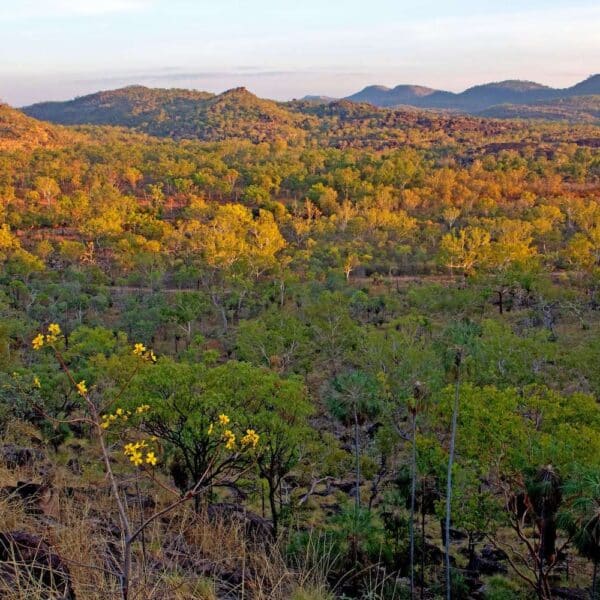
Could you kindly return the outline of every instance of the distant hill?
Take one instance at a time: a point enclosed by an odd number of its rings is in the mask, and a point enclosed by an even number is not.
[[[368,86],[361,91],[345,99],[355,102],[366,102],[383,107],[389,107],[403,105],[417,105],[425,98],[443,92],[422,86],[410,85],[400,85],[393,88],[388,88],[384,86]]]
[[[337,101],[338,99],[334,97],[327,96],[321,95],[307,95],[298,100],[301,102],[307,102],[317,104],[326,104]]]
[[[589,78],[569,88],[561,89],[552,88],[532,81],[510,80],[479,85],[470,88],[460,93],[456,93],[413,85],[400,85],[393,88],[382,86],[369,86],[345,99],[355,102],[367,102],[376,106],[385,107],[408,105],[424,108],[431,108],[455,110],[476,114],[502,104],[521,105],[579,96],[587,96],[600,94],[600,75],[594,75]]]
[[[61,124],[122,125],[152,135],[171,137],[177,139],[196,139],[215,141],[231,138],[242,138],[257,142],[281,137],[292,138],[303,134],[299,126],[300,116],[284,109],[274,101],[260,99],[244,88],[236,88],[218,95],[196,91],[177,89],[154,89],[141,86],[132,86],[110,91],[104,91],[63,102],[48,102],[31,105],[22,109],[26,114],[35,118]]]
[[[569,88],[571,95],[600,95],[600,74],[596,74],[591,76],[585,80]]]
[[[61,146],[76,139],[79,134],[51,124],[38,121],[25,115],[21,112],[4,104],[0,104],[0,150],[15,150],[25,148],[47,147],[51,148]]]
[[[587,123],[600,123],[600,95],[593,95],[589,96],[574,96],[528,104],[503,104],[490,107],[479,114],[485,117],[515,119],[540,119],[558,121],[567,121]]]
[[[130,86],[116,90],[102,91],[63,102],[44,102],[24,108],[22,112],[39,119],[67,125],[82,124],[139,126],[154,120],[163,120],[168,114],[184,110],[194,104],[208,100],[213,96],[209,93],[180,89],[167,89],[155,90],[140,86]]]

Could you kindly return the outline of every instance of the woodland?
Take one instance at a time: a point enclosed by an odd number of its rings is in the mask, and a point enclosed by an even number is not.
[[[597,124],[493,119],[411,109],[386,109],[344,101],[273,103],[239,88],[221,95],[130,88],[107,93],[64,126],[42,121],[0,105],[0,597],[14,599],[254,599],[259,600],[600,598],[600,130]]]

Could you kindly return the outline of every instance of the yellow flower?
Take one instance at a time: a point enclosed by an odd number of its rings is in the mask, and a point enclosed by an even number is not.
[[[224,426],[228,424],[230,422],[230,418],[226,415],[225,414],[221,414],[218,418],[220,425]]]
[[[49,334],[53,335],[51,336],[56,336],[60,335],[61,331],[60,327],[57,323],[53,323],[49,325],[48,330]]]
[[[139,356],[140,356],[146,351],[146,347],[141,343],[136,343],[134,346],[133,354]]]
[[[241,440],[242,445],[247,446],[252,446],[254,449],[258,443],[259,439],[259,435],[252,429],[246,429],[246,435],[243,436]]]
[[[85,395],[88,391],[85,380],[81,380],[76,386],[78,392],[81,396],[85,396]]]
[[[39,377],[35,376],[34,375],[33,382],[34,387],[41,388],[41,383]]]
[[[135,466],[139,466],[143,464],[143,458],[141,453],[139,452],[135,452],[130,455],[130,460]]]
[[[109,428],[111,422],[104,420],[100,425],[101,428],[106,430],[107,429]]]
[[[154,452],[151,451],[146,454],[146,463],[150,464],[150,465],[154,466],[157,464],[158,460]]]
[[[36,351],[42,348],[44,344],[44,335],[40,333],[33,339],[32,344],[33,347]]]
[[[121,408],[117,408],[116,413],[117,416],[123,416],[124,414],[124,410]]]
[[[211,423],[208,428],[208,430],[207,432],[209,436],[212,435],[214,429],[214,425],[215,424]]]
[[[151,349],[149,352],[149,357],[151,361],[155,363],[157,362],[157,358],[153,351]]]
[[[150,406],[146,404],[145,405],[141,405],[136,408],[136,413],[138,414],[142,414],[146,412],[150,409]]]
[[[236,445],[236,438],[234,433],[230,430],[225,430],[223,434],[223,436],[225,440],[225,448],[228,450],[234,450]]]

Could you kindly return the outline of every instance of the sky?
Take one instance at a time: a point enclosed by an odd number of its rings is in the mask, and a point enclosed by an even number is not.
[[[348,95],[371,83],[392,86],[408,82],[457,92],[475,84],[506,79],[526,79],[564,88],[600,71],[600,3],[596,0],[283,0],[0,0],[0,99],[16,107],[44,100],[63,100],[104,89],[140,84],[152,87],[181,87],[217,92],[243,85],[258,96],[283,100],[316,94],[338,97]]]

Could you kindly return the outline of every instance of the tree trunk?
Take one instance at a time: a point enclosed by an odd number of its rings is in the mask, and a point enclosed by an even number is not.
[[[120,576],[120,583],[122,600],[128,600],[129,596],[129,583],[131,568],[131,541],[129,538],[125,540],[123,555],[123,559],[122,572]]]
[[[545,501],[542,500],[542,511],[539,527],[539,540],[538,563],[538,598],[541,600],[544,598],[545,589],[544,588],[544,569],[545,547]]]
[[[425,488],[425,483],[422,479],[421,490],[421,561],[420,596],[421,600],[424,598],[425,578],[425,550],[426,534],[425,530],[426,524],[425,501],[424,502]]]
[[[271,515],[273,530],[273,537],[276,539],[278,531],[278,514],[276,498],[276,489],[268,479],[267,481],[269,489],[268,493]]]
[[[228,332],[228,321],[226,311],[224,307],[220,307],[220,311],[222,319],[223,326],[224,332]]]
[[[451,600],[452,595],[451,584],[450,545],[451,504],[452,498],[452,471],[454,460],[457,427],[459,404],[460,380],[460,369],[462,357],[460,350],[456,352],[455,360],[456,376],[454,402],[452,416],[451,434],[447,476],[446,505],[445,528],[445,555],[446,577],[446,596],[447,600]]]
[[[594,560],[592,582],[591,599],[593,600],[597,600],[597,587],[598,565],[599,560]]]
[[[416,434],[417,420],[416,409],[412,410],[412,444],[411,467],[411,488],[410,511],[409,533],[410,541],[410,598],[414,599],[414,558],[415,550],[414,527],[416,496],[417,457],[416,440]]]
[[[468,567],[471,571],[475,569],[475,546],[474,533],[470,531],[468,533],[468,554],[469,558]]]
[[[357,409],[356,403],[353,408],[355,447],[355,476],[356,480],[355,485],[355,499],[356,517],[360,508],[360,452],[359,429]]]

